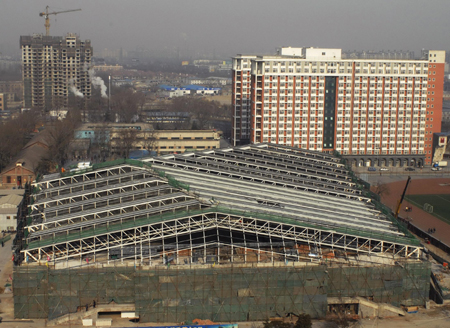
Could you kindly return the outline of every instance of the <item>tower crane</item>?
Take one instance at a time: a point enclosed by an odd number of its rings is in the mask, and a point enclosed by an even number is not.
[[[40,16],[45,18],[45,20],[46,36],[50,36],[49,31],[50,26],[49,15],[55,15],[57,14],[70,12],[77,11],[81,11],[81,9],[75,9],[62,11],[54,12],[49,12],[49,6],[46,6],[46,11],[44,12],[39,13],[39,17]]]

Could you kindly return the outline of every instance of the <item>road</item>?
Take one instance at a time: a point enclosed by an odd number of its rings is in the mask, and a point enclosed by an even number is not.
[[[399,181],[406,181],[407,177],[410,176],[415,180],[423,179],[444,178],[450,178],[450,167],[446,167],[441,171],[431,171],[431,167],[427,167],[422,169],[416,169],[416,171],[407,171],[403,168],[389,168],[389,171],[379,171],[378,167],[376,172],[368,171],[368,167],[360,167],[356,168],[353,168],[353,171],[362,179],[370,183],[370,184],[374,184],[379,182],[384,183],[389,183]]]

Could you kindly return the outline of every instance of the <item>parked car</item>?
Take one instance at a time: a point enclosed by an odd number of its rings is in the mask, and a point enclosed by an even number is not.
[[[432,167],[431,170],[434,171],[441,171],[442,169],[442,167]]]
[[[411,167],[407,167],[406,169],[405,167],[405,171],[415,171],[415,168]]]
[[[374,167],[368,167],[368,171],[375,171],[378,170]]]
[[[379,171],[389,171],[389,169],[385,167],[383,167],[379,169],[381,170]]]

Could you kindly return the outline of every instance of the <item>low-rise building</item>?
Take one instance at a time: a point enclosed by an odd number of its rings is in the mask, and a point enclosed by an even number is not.
[[[108,149],[109,155],[116,155],[121,156],[128,153],[139,150],[155,151],[158,155],[177,152],[182,153],[186,151],[213,149],[220,148],[220,132],[213,130],[154,130],[152,125],[147,123],[135,123],[123,124],[116,123],[114,124],[83,124],[75,133],[75,140],[90,140],[91,149],[102,147]]]
[[[221,93],[221,88],[211,88],[198,85],[190,84],[192,85],[181,86],[183,87],[177,87],[165,85],[161,85],[159,86],[163,91],[164,96],[170,98],[188,95],[217,95]]]
[[[22,100],[23,98],[23,82],[21,81],[0,81],[0,93],[13,93],[16,99],[18,100]]]
[[[220,133],[214,130],[158,130],[155,136],[156,139],[154,148],[158,155],[161,155],[169,153],[184,153],[185,151],[189,151],[211,149],[215,149],[220,148]]]
[[[17,226],[17,217],[18,207],[22,201],[23,197],[24,191],[23,189],[19,190],[20,189],[13,190],[5,189],[0,191],[0,231],[12,231],[16,230]]]
[[[182,87],[177,87],[166,85],[162,85],[158,86],[163,90],[163,96],[169,98],[177,97],[186,95],[190,95],[190,90],[186,88]]]
[[[27,183],[33,181],[36,177],[36,170],[40,161],[46,154],[48,150],[48,144],[45,139],[44,132],[41,132],[30,140],[13,160],[4,169],[0,174],[0,185],[4,188],[22,188]]]
[[[0,111],[7,110],[7,95],[4,93],[0,93]]]
[[[187,85],[183,87],[189,90],[190,90],[190,94],[193,95],[216,95],[220,94],[221,88],[211,88],[198,85]]]

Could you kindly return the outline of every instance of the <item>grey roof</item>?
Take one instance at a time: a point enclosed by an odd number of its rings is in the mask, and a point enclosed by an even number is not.
[[[364,195],[352,180],[348,171],[337,157],[328,154],[272,144],[263,143],[232,148],[180,154],[167,155],[154,158],[143,159],[151,164],[154,169],[160,170],[180,181],[189,185],[191,191],[201,198],[218,202],[219,206],[224,206],[238,210],[257,212],[291,218],[301,223],[313,224],[331,228],[346,228],[397,236],[403,236],[388,218],[375,208],[370,198]]]

